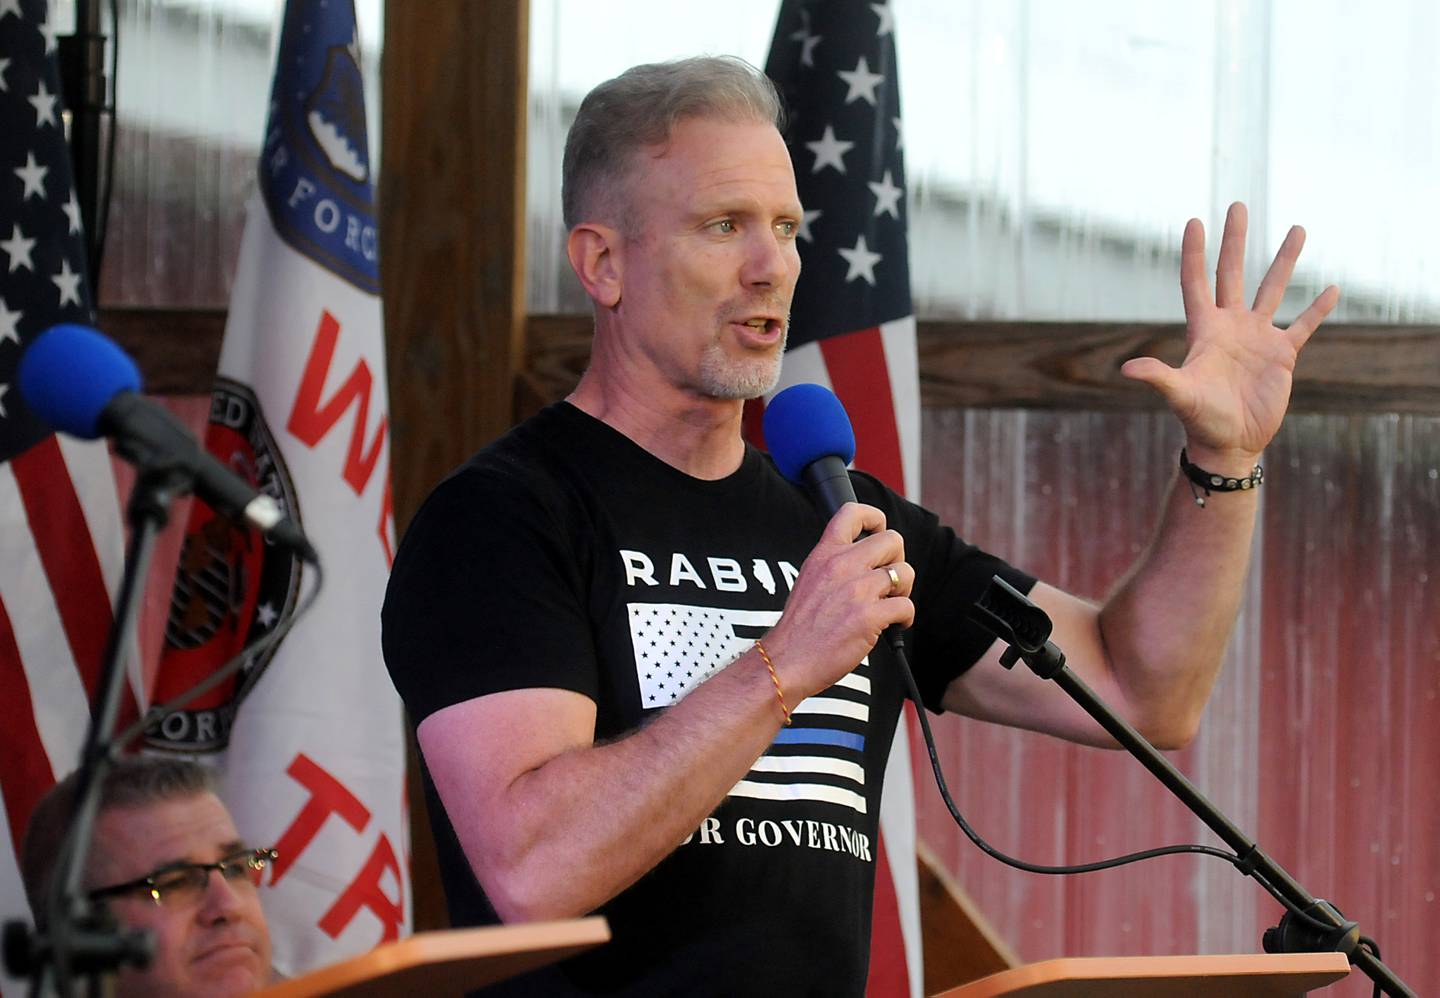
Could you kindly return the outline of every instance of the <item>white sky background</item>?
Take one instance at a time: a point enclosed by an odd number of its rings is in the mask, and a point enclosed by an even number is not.
[[[211,0],[206,6],[219,11],[223,11],[258,24],[267,24],[278,18],[283,5],[277,0]],[[383,28],[382,19],[382,0],[354,0],[362,50],[378,52]],[[161,5],[182,8],[201,6],[196,0],[159,0]],[[398,2],[415,2],[415,0],[398,0]],[[75,0],[65,0],[71,4]]]
[[[1101,233],[1129,242],[1176,247],[1186,218],[1199,215],[1216,237],[1226,203],[1241,198],[1252,206],[1251,283],[1292,222],[1304,223],[1310,236],[1298,281],[1317,290],[1328,280],[1370,300],[1389,321],[1440,321],[1440,267],[1428,234],[1440,216],[1440,3],[1430,0],[1057,0],[894,0],[910,194],[944,192],[1002,207],[1014,217],[1056,220],[1077,241]],[[531,0],[531,87],[534,100],[576,102],[588,88],[633,64],[701,53],[732,53],[764,65],[779,0],[609,0]],[[150,37],[148,55],[129,49],[139,64],[122,62],[122,115],[132,122],[249,145],[260,141],[273,57],[228,36],[226,25],[246,23],[269,29],[278,24],[281,0],[125,0],[126,17],[150,24],[149,11],[174,7],[204,12],[199,39]],[[379,140],[379,97],[374,59],[382,41],[382,0],[356,0],[365,57],[372,146]],[[531,198],[558,197],[557,139],[537,139],[532,118]],[[51,0],[57,23],[71,23],[75,0]],[[1019,287],[1035,286],[1035,272],[1022,266],[1013,277]]]
[[[1252,204],[1251,284],[1292,223],[1304,223],[1310,236],[1301,269],[1316,290],[1329,280],[1383,302],[1392,321],[1440,318],[1440,271],[1428,233],[1440,216],[1440,6],[1428,0],[1210,0],[1204,3],[1175,0],[894,0],[909,182],[999,199],[1005,204],[1129,238],[1177,245],[1186,218],[1199,215],[1217,240],[1225,205],[1238,198]],[[632,64],[700,53],[732,53],[764,65],[778,0],[732,0],[714,5],[665,0],[531,0],[531,92],[549,87],[573,99]]]
[[[138,126],[258,148],[264,129],[284,0],[121,0],[119,95],[121,127]],[[366,88],[368,126],[372,163],[378,164],[380,109],[378,63],[383,30],[383,0],[354,0]],[[62,35],[74,30],[77,0],[50,0],[50,15]],[[166,31],[164,14],[173,11],[193,19],[193,25],[180,18]],[[109,34],[109,4],[100,0],[102,32]],[[269,47],[260,52],[252,39],[257,31],[269,37]],[[107,45],[106,74],[112,52]]]

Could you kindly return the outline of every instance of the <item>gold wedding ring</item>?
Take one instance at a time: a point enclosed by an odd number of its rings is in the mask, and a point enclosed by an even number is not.
[[[886,566],[886,570],[890,580],[891,586],[889,596],[894,596],[900,590],[901,580],[899,573],[894,566]]]

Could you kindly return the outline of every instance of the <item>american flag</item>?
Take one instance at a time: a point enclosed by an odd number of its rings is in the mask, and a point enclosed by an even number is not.
[[[887,4],[839,0],[811,3],[786,0],[781,9],[766,71],[784,96],[789,120],[786,137],[791,150],[804,215],[799,238],[803,274],[796,291],[782,386],[808,381],[831,386],[850,415],[857,436],[856,464],[913,498],[919,497],[919,403],[914,321],[910,293],[906,226],[905,179],[893,16]]]
[[[0,900],[0,919],[27,917],[16,857],[31,809],[53,782],[78,764],[123,563],[120,505],[111,460],[105,445],[59,437],[33,415],[21,397],[15,373],[27,342],[56,322],[89,322],[93,319],[79,206],[74,193],[62,119],[56,60],[56,32],[44,0],[0,0],[0,201],[0,692]],[[121,719],[135,717],[135,699],[127,688]]]
[[[804,214],[799,238],[802,272],[793,303],[789,342],[780,388],[803,381],[825,384],[837,394],[850,416],[857,437],[855,464],[914,500],[919,498],[919,396],[915,328],[909,285],[903,145],[893,13],[889,4],[854,0],[784,0],[765,69],[784,97],[788,116],[787,134]],[[868,995],[919,995],[921,984],[913,793],[906,731],[902,728],[894,741],[883,798]],[[747,435],[757,441],[760,405],[747,408]]]
[[[867,659],[825,693],[808,698],[794,707],[795,726],[782,729],[772,747],[729,792],[728,796],[772,800],[799,800],[834,804],[864,814],[867,810],[864,769],[855,760],[864,750],[870,703],[870,665]],[[778,622],[779,612],[771,610],[739,610],[681,604],[632,602],[627,604],[639,689],[646,710],[662,708],[676,702],[741,655]],[[772,592],[777,584],[766,562],[757,558],[750,569],[756,581]],[[778,564],[787,590],[794,582],[799,570],[786,561]],[[744,583],[744,570],[739,562],[730,563],[731,578]],[[645,649],[657,646],[673,649],[656,662]]]

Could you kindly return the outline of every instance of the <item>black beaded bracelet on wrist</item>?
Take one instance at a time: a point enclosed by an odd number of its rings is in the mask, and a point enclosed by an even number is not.
[[[1248,477],[1237,478],[1220,475],[1200,468],[1189,461],[1185,448],[1180,451],[1179,465],[1189,484],[1196,504],[1202,507],[1206,506],[1206,498],[1213,492],[1224,492],[1247,491],[1258,487],[1264,483],[1263,466],[1256,464]]]

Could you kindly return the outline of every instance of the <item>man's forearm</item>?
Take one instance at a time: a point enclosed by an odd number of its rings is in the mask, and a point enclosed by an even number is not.
[[[1164,501],[1160,522],[1150,545],[1100,611],[1099,627],[1116,679],[1142,728],[1165,743],[1184,743],[1192,737],[1219,670],[1243,592],[1259,499],[1255,490],[1212,494],[1203,508],[1196,504],[1188,482],[1177,472]],[[1191,460],[1216,472],[1242,477],[1250,471],[1246,456],[1210,455],[1202,452]]]
[[[574,748],[517,777],[491,805],[494,813],[478,816],[478,836],[462,836],[485,846],[466,852],[496,911],[506,921],[577,916],[597,908],[652,869],[698,827],[775,739],[782,717],[767,670],[752,650],[651,722],[617,741]]]

